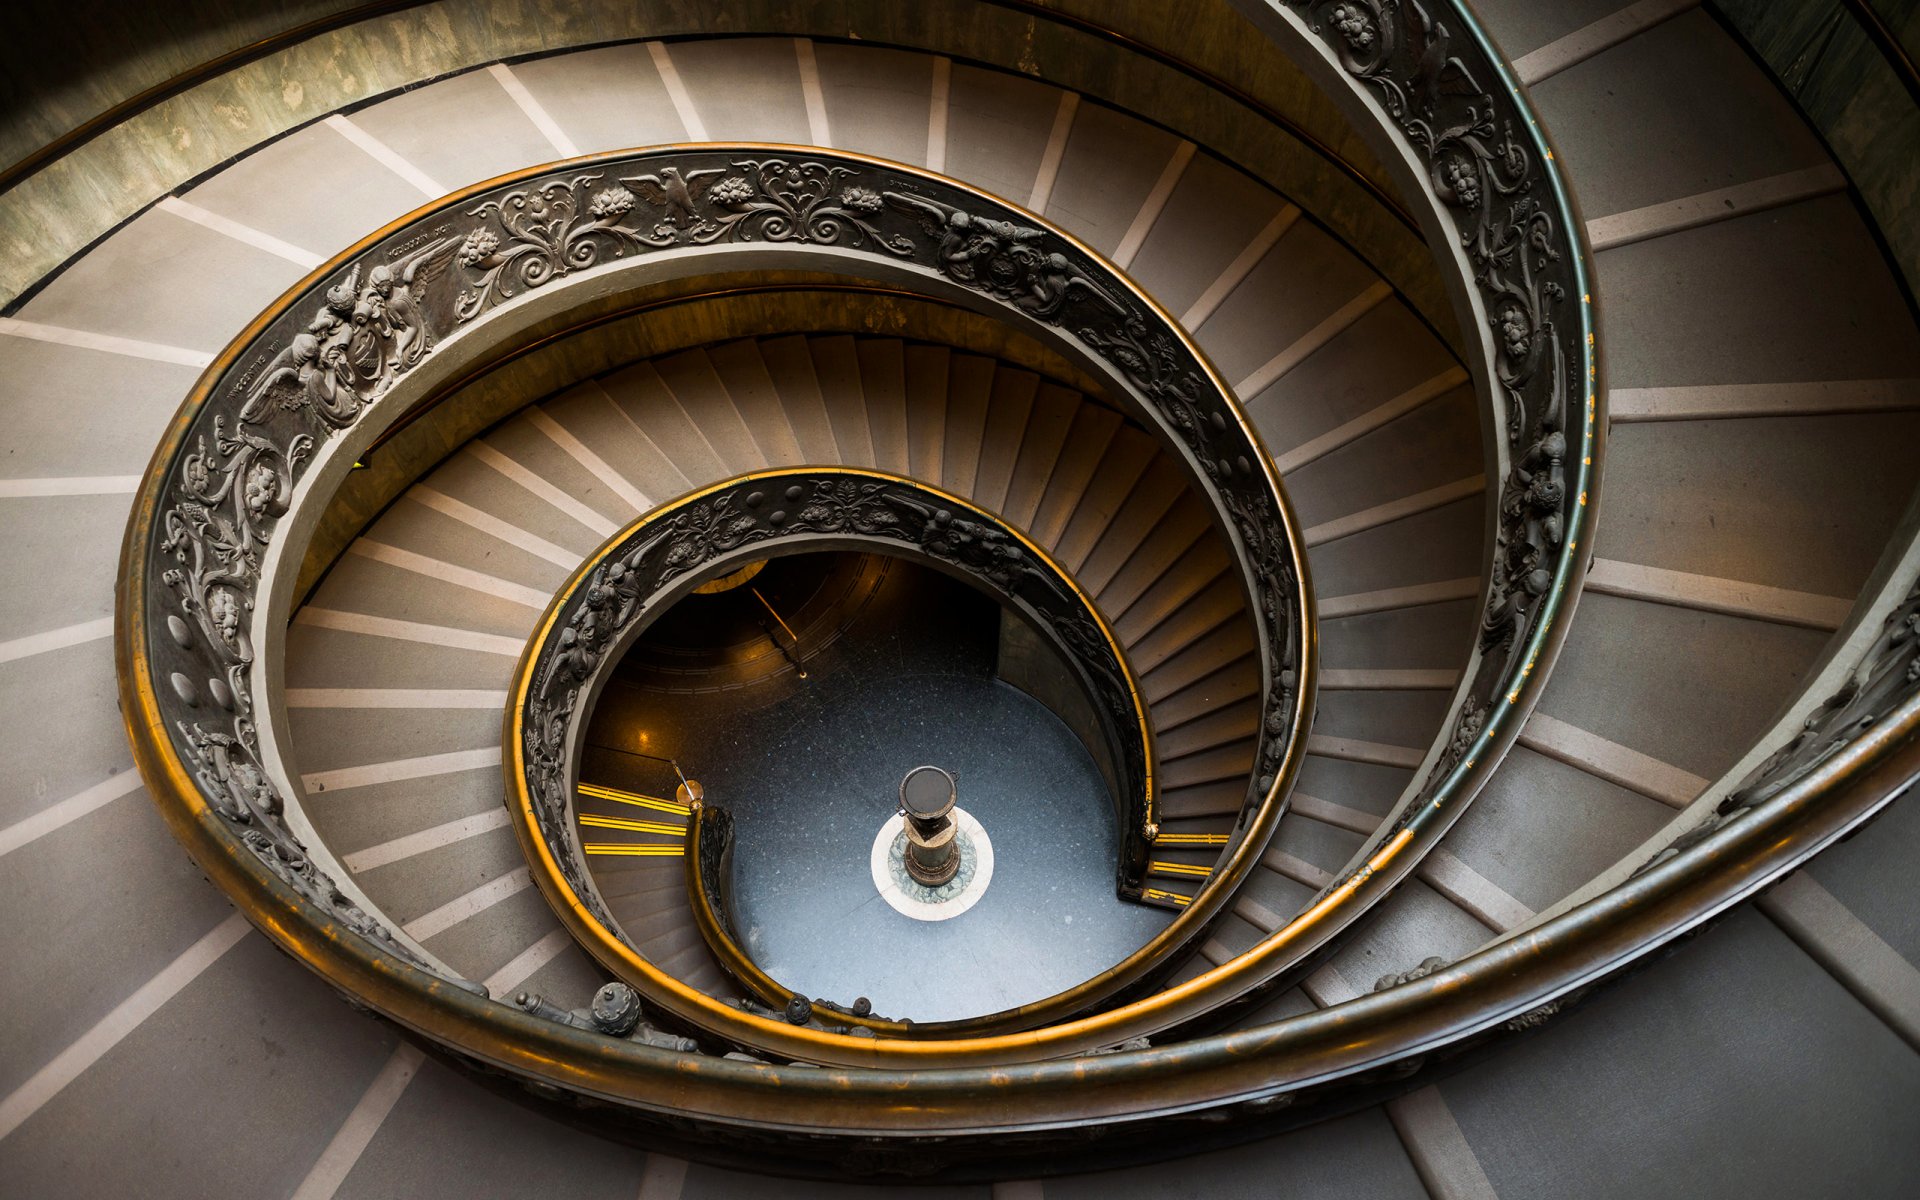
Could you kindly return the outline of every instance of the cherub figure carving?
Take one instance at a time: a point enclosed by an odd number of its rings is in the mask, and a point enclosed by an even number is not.
[[[935,251],[936,266],[952,278],[981,288],[1039,317],[1052,319],[1075,293],[1086,293],[1118,314],[1126,310],[1109,292],[1076,268],[1064,254],[1044,249],[1045,231],[974,214],[941,201],[906,193],[886,192],[883,198],[892,206],[914,217],[928,233],[940,239]]]
[[[366,403],[386,390],[399,374],[417,364],[431,344],[421,300],[432,282],[444,275],[461,241],[450,237],[436,240],[396,260],[371,266],[362,285],[360,266],[356,265],[344,281],[327,290],[325,304],[316,312],[306,331],[295,336],[260,376],[239,416],[242,424],[257,424],[265,418],[273,395],[286,410],[304,410],[330,429],[346,429],[357,420]]]

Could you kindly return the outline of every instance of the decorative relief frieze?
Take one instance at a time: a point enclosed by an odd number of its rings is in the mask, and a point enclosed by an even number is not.
[[[526,180],[440,207],[321,279],[236,353],[196,414],[168,474],[145,574],[149,661],[179,758],[192,766],[210,805],[266,866],[347,925],[397,947],[391,937],[345,900],[288,828],[255,734],[251,634],[263,560],[300,478],[326,441],[360,424],[370,407],[452,336],[500,306],[571,274],[667,249],[726,243],[830,247],[921,266],[1078,341],[1114,366],[1169,441],[1187,453],[1242,553],[1269,682],[1258,773],[1249,783],[1249,805],[1270,791],[1290,743],[1302,631],[1299,582],[1277,496],[1224,392],[1189,347],[1107,267],[1061,235],[1026,224],[1015,211],[933,177],[824,153],[799,158],[703,148],[615,158]],[[892,527],[922,530],[927,551],[979,572],[1018,572],[1018,556],[968,519],[894,507]],[[599,629],[585,625],[555,662],[553,681],[581,667]],[[824,511],[795,510],[795,524],[879,518],[838,510],[823,496]],[[730,535],[718,529],[686,530],[675,549],[687,556]],[[1037,576],[1008,576],[1008,586],[1033,588]]]
[[[1376,98],[1443,204],[1490,327],[1493,371],[1510,465],[1496,487],[1497,518],[1487,601],[1479,624],[1482,656],[1442,757],[1423,783],[1420,799],[1432,799],[1481,735],[1500,700],[1515,692],[1529,671],[1541,602],[1576,567],[1565,542],[1587,497],[1568,485],[1570,437],[1578,465],[1586,465],[1591,437],[1585,400],[1592,370],[1577,265],[1582,252],[1523,106],[1506,94],[1497,69],[1466,31],[1468,22],[1452,5],[1421,0],[1271,0],[1292,10],[1328,45],[1341,68]]]

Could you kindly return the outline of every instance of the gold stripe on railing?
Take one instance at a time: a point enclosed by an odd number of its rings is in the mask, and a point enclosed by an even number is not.
[[[575,788],[580,795],[685,816],[691,811],[687,806],[666,800],[603,786],[581,783]]]
[[[578,821],[582,826],[685,837],[685,826],[658,822],[637,820],[593,814],[581,814]]]
[[[585,843],[582,848],[585,854],[593,856],[674,857],[684,856],[685,849],[683,845],[616,843]]]

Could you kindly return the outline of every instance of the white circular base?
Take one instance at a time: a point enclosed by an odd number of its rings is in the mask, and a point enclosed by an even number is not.
[[[884,823],[876,837],[870,855],[870,866],[873,880],[883,899],[896,911],[913,919],[924,921],[943,921],[961,915],[977,903],[991,882],[994,860],[991,842],[983,826],[962,808],[956,807],[951,812],[958,826],[958,837],[968,842],[974,855],[973,875],[960,890],[938,903],[931,903],[908,894],[892,871],[889,861],[896,841],[903,837],[905,817],[897,813]]]

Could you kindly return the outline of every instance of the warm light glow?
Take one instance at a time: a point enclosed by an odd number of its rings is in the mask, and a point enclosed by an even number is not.
[[[591,856],[679,857],[684,857],[685,846],[654,844],[593,843],[587,843],[583,845],[584,852]]]
[[[765,568],[768,560],[763,559],[752,561],[734,571],[703,583],[692,589],[692,593],[698,595],[710,595],[729,591],[745,584],[754,578]]]
[[[597,785],[582,783],[577,786],[577,791],[580,795],[685,816],[691,811],[687,806],[666,800]]]
[[[671,836],[685,836],[685,827],[656,822],[644,821],[591,814],[583,814],[578,818],[581,826],[660,834]]]

